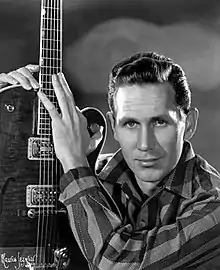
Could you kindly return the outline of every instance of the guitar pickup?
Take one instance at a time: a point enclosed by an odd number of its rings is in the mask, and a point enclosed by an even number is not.
[[[26,188],[26,206],[29,207],[35,208],[48,207],[55,207],[56,205],[58,194],[58,193],[54,186],[50,185],[28,185]]]
[[[28,159],[31,160],[54,160],[54,154],[53,145],[50,140],[49,138],[31,137],[28,140]]]

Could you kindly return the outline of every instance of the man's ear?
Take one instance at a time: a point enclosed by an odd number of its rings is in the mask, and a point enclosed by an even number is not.
[[[115,140],[119,141],[118,140],[115,128],[116,122],[116,120],[114,114],[112,112],[108,111],[106,114],[106,117],[110,124]]]
[[[197,108],[190,108],[190,109],[187,115],[186,120],[186,124],[184,136],[184,140],[190,140],[194,134],[196,130],[199,116],[199,112]]]

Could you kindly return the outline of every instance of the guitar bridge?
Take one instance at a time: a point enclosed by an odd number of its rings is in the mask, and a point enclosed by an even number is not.
[[[54,156],[53,145],[50,140],[49,138],[31,137],[28,140],[28,159],[31,160],[54,160]]]
[[[55,207],[56,205],[58,193],[54,186],[50,185],[28,185],[26,188],[26,206],[29,207],[34,208],[51,207]]]

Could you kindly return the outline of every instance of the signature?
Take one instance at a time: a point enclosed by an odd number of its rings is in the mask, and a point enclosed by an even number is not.
[[[0,256],[0,262],[3,266],[3,269],[7,269],[11,270],[12,268],[12,267],[16,270],[27,268],[30,270],[33,270],[38,268],[45,267],[51,268],[56,266],[56,264],[54,263],[40,263],[36,265],[36,258],[37,258],[36,254],[32,256],[28,255],[26,256],[22,256],[20,252],[17,252],[16,257],[15,255],[7,256],[7,254],[5,253],[1,253]],[[2,269],[0,264],[0,270]]]
[[[30,256],[21,256],[21,254],[19,251],[16,256],[10,255],[12,256],[7,256],[7,254],[6,253],[2,253],[0,256],[1,259],[0,260],[4,268],[7,269],[11,266],[13,265],[15,270],[17,270],[21,268],[29,268],[30,270],[30,267],[34,266],[35,261],[36,259],[36,255]]]

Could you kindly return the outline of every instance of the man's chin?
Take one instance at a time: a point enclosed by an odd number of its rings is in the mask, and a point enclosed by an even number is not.
[[[149,182],[156,183],[163,179],[163,172],[161,171],[150,168],[148,168],[141,172],[140,171],[136,171],[138,172],[135,174],[138,179],[144,182]]]

